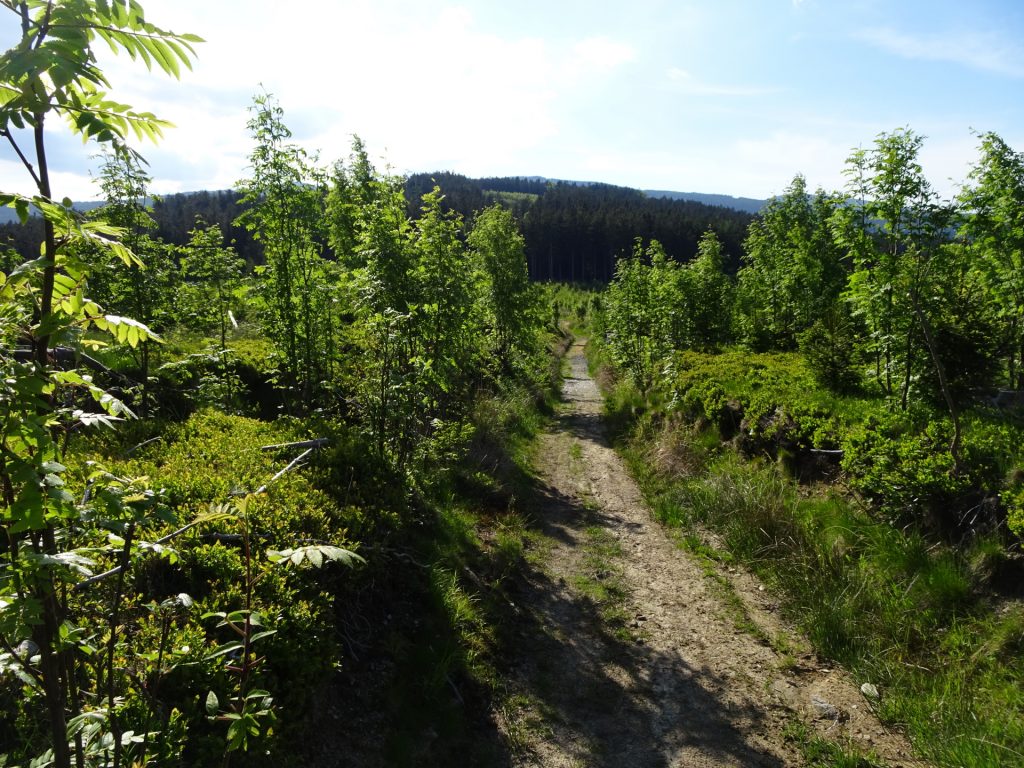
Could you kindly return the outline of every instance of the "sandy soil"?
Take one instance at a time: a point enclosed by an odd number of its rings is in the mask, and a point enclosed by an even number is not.
[[[672,533],[653,521],[640,492],[607,439],[601,414],[602,398],[587,369],[581,344],[570,349],[571,374],[564,384],[565,409],[552,430],[543,436],[537,460],[543,490],[531,514],[549,543],[534,554],[530,568],[513,595],[518,611],[517,652],[508,663],[506,706],[495,717],[515,749],[515,766],[688,766],[801,766],[800,752],[784,732],[795,723],[832,740],[872,751],[882,765],[917,766],[903,737],[886,729],[872,716],[870,703],[843,672],[825,667],[807,649],[807,643],[777,617],[772,597],[749,573],[702,563],[679,547]]]

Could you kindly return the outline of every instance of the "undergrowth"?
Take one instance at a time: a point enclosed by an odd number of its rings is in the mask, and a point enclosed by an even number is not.
[[[551,412],[557,389],[558,349],[544,375],[528,383],[510,383],[477,398],[472,417],[473,437],[462,460],[450,472],[437,474],[421,490],[411,517],[379,528],[362,550],[369,560],[359,582],[351,585],[339,615],[348,649],[359,656],[359,664],[343,668],[331,688],[338,719],[346,722],[347,749],[353,765],[508,765],[509,751],[521,748],[515,727],[499,732],[488,713],[519,711],[514,694],[504,690],[501,667],[508,629],[515,626],[516,610],[508,590],[539,541],[525,504],[533,490],[532,461],[533,439]],[[309,750],[305,755],[311,762],[320,754]]]

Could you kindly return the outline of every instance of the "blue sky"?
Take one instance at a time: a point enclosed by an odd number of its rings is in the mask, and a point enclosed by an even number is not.
[[[841,188],[843,163],[853,147],[870,144],[878,133],[906,125],[927,137],[922,158],[925,171],[938,191],[952,195],[976,156],[976,131],[993,131],[1024,151],[1024,4],[1017,0],[738,0],[594,2],[547,0],[440,2],[390,0],[283,3],[278,0],[142,0],[151,22],[204,36],[195,68],[177,83],[128,60],[104,56],[116,98],[175,122],[160,146],[139,146],[151,163],[154,192],[225,188],[244,175],[250,144],[245,127],[248,103],[261,85],[278,97],[297,142],[319,151],[324,164],[347,155],[352,133],[361,135],[375,159],[399,172],[451,170],[472,175],[531,175],[601,181],[637,187],[764,197],[779,193],[798,171],[814,186]],[[66,134],[52,138],[59,194],[83,200],[96,194],[89,180],[89,149]],[[24,175],[6,146],[0,149],[0,189],[25,189]],[[10,47],[18,30],[0,17],[0,48]]]

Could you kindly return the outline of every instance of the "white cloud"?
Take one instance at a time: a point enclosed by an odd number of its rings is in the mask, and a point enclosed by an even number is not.
[[[1017,78],[1024,78],[1024,50],[1018,45],[1009,42],[995,34],[971,32],[957,32],[940,35],[914,35],[898,31],[888,27],[863,29],[857,37],[892,54],[910,59],[951,62],[975,69],[992,72]]]
[[[667,77],[670,83],[669,88],[672,92],[704,96],[745,97],[765,95],[778,92],[777,88],[757,86],[732,85],[711,83],[700,80],[688,71],[673,66],[667,73]]]
[[[68,197],[75,201],[84,201],[97,198],[98,189],[88,174],[56,170],[49,173],[52,192],[57,199]],[[18,162],[0,158],[0,177],[4,180],[2,185],[3,191],[31,196],[38,194],[38,191],[24,167]]]
[[[581,77],[593,74],[607,74],[634,60],[636,55],[634,49],[630,46],[603,36],[598,36],[582,40],[573,45],[570,57],[566,65],[566,73],[572,77]]]
[[[726,194],[758,198],[767,198],[781,193],[797,173],[804,173],[812,190],[818,186],[831,190],[843,185],[842,168],[850,147],[841,140],[780,131],[765,139],[740,137],[710,145],[683,141],[673,148],[626,152],[616,148],[592,147],[581,149],[579,157],[572,160],[584,168],[581,178],[590,178],[633,187]]]
[[[193,31],[209,40],[199,47],[195,69],[178,84],[124,59],[104,58],[118,98],[175,122],[158,151],[149,151],[156,169],[176,155],[195,183],[211,188],[228,186],[241,176],[250,144],[245,128],[245,107],[260,84],[278,97],[298,141],[310,150],[321,149],[325,162],[348,154],[352,133],[359,133],[373,154],[385,152],[397,170],[451,169],[470,174],[513,165],[514,159],[558,135],[564,123],[563,104],[576,88],[597,86],[636,58],[630,45],[601,34],[561,42],[526,36],[507,36],[483,27],[466,7],[359,0],[319,4],[314,25],[291,6],[269,0],[252,0],[242,15],[233,4],[180,0],[174,4],[151,0],[146,7],[151,20],[174,29]]]

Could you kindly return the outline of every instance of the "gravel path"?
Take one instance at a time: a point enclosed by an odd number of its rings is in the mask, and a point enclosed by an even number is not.
[[[497,715],[500,727],[517,748],[514,763],[520,766],[605,766],[618,768],[668,766],[801,766],[799,750],[784,734],[796,724],[835,741],[873,751],[881,765],[916,765],[904,740],[879,724],[856,684],[839,671],[824,668],[776,614],[772,599],[749,573],[705,564],[680,549],[671,533],[653,521],[640,492],[605,436],[601,394],[588,372],[580,343],[570,350],[571,373],[564,385],[565,408],[553,429],[543,436],[536,463],[543,486],[532,515],[545,538],[515,596],[518,609],[517,652],[508,669],[506,706]]]

